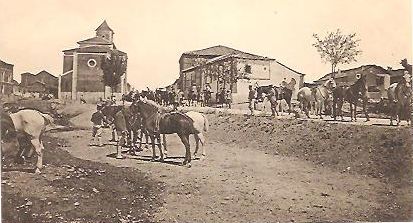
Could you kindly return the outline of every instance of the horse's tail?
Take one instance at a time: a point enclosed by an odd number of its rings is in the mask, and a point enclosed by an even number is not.
[[[203,113],[204,123],[203,129],[206,133],[209,129],[209,124],[208,120],[204,114]]]

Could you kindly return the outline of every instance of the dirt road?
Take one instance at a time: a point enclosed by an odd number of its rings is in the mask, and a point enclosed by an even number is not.
[[[150,162],[151,151],[145,151],[139,156],[128,156],[122,160],[114,159],[115,147],[110,145],[101,148],[88,146],[90,130],[78,130],[51,134],[67,141],[70,146],[63,148],[75,157],[105,163],[119,167],[132,167],[148,174],[152,178],[166,183],[165,204],[157,212],[155,220],[161,222],[279,222],[294,221],[298,222],[319,221],[364,221],[405,220],[412,219],[411,212],[412,194],[408,189],[411,185],[411,179],[398,183],[387,178],[376,177],[368,172],[357,171],[361,167],[345,166],[353,160],[347,160],[344,164],[340,160],[348,157],[330,157],[333,164],[312,161],[308,156],[320,157],[320,153],[304,156],[294,156],[294,151],[303,150],[292,143],[286,146],[292,151],[284,154],[279,142],[267,141],[266,146],[261,146],[266,138],[257,136],[267,133],[262,120],[251,119],[251,125],[244,128],[245,121],[242,116],[234,118],[210,115],[211,128],[207,136],[207,159],[193,161],[192,169],[177,165],[183,159],[184,149],[176,136],[168,136],[169,158],[166,163]],[[411,167],[411,141],[403,157],[409,157],[400,165],[401,172]],[[280,131],[294,124],[284,125],[292,120],[278,121],[274,123]],[[75,124],[84,125],[82,115],[90,115],[86,112],[75,118]],[[282,138],[294,134],[294,130],[289,130]],[[313,127],[308,130],[309,135],[318,130]],[[323,141],[322,137],[318,133],[316,140]],[[248,134],[249,131],[259,131],[254,135]],[[396,149],[407,146],[402,142]],[[276,139],[278,134],[271,132]],[[254,121],[261,124],[253,126]],[[235,131],[234,126],[241,127]],[[305,142],[305,137],[300,140]],[[312,147],[318,148],[319,144]]]

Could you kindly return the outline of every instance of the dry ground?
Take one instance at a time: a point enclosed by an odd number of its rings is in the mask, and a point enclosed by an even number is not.
[[[78,115],[70,120],[80,128],[62,132],[50,132],[49,136],[61,138],[62,142],[48,145],[44,161],[49,164],[41,176],[15,171],[2,173],[2,177],[8,177],[2,192],[3,198],[8,195],[10,208],[1,212],[10,211],[12,216],[25,216],[19,211],[11,211],[15,207],[25,203],[24,198],[39,199],[46,194],[43,184],[51,181],[42,180],[40,184],[30,184],[28,188],[22,179],[28,179],[36,182],[41,178],[53,177],[52,171],[62,178],[57,180],[69,189],[61,189],[56,183],[50,187],[58,198],[69,197],[71,206],[62,201],[46,205],[30,205],[38,213],[57,211],[68,220],[75,213],[83,213],[80,218],[84,221],[98,221],[103,219],[90,214],[97,209],[87,208],[91,205],[73,205],[80,196],[98,196],[103,215],[116,215],[117,207],[123,214],[134,208],[131,215],[137,219],[160,222],[252,222],[367,221],[401,221],[412,220],[413,202],[412,187],[412,133],[408,127],[393,127],[345,125],[300,120],[274,119],[267,117],[248,117],[241,115],[209,115],[210,129],[207,135],[207,159],[193,161],[192,169],[178,165],[183,159],[184,149],[176,136],[168,136],[169,158],[166,163],[149,162],[151,151],[147,150],[138,156],[127,155],[123,160],[114,159],[115,147],[109,144],[104,147],[88,147],[90,131],[88,121],[94,106],[82,105],[65,109]],[[98,185],[93,184],[96,180],[87,180],[93,187],[103,191],[119,187],[120,192],[105,196],[88,191],[84,194],[70,189],[79,187],[86,188],[77,177],[66,178],[69,168],[61,165],[77,166],[88,165],[91,170],[103,168],[114,172],[101,180]],[[153,197],[153,201],[133,206],[132,199],[137,196]],[[151,191],[149,196],[146,190],[135,189],[139,184]],[[129,186],[123,179],[134,182],[137,186]],[[116,217],[104,222],[117,222],[120,217]],[[54,161],[60,156],[65,157],[58,162]],[[139,216],[140,209],[147,214]],[[107,140],[110,134],[106,131]],[[11,183],[13,188],[6,184]]]

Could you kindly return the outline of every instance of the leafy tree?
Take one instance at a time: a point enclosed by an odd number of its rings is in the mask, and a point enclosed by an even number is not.
[[[314,39],[315,37],[316,42],[312,44],[317,50],[320,54],[325,63],[331,63],[331,68],[332,74],[336,73],[336,69],[339,64],[348,64],[357,61],[356,57],[362,53],[362,51],[358,49],[359,45],[360,39],[356,39],[356,33],[346,35],[341,32],[338,28],[336,32],[329,32],[326,37],[322,38],[317,34],[313,34]]]
[[[103,71],[103,80],[102,80],[105,86],[109,86],[111,89],[112,95],[114,89],[121,81],[121,76],[126,72],[127,64],[127,57],[115,51],[111,51],[109,55],[103,59],[102,63],[101,64],[101,68]]]

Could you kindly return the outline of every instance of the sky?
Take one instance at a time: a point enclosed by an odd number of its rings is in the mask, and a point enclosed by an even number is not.
[[[275,59],[293,69],[306,74],[305,81],[309,82],[317,79],[330,71],[330,64],[324,64],[314,46],[313,32],[325,37],[327,32],[339,29],[346,34],[355,33],[360,40],[360,48],[363,52],[355,63],[339,66],[341,70],[368,64],[375,64],[385,67],[401,68],[399,61],[406,57],[412,63],[412,8],[410,0],[264,0],[257,1],[241,0],[121,0],[114,1],[94,0],[38,0],[34,1],[20,0],[7,1],[0,0],[0,60],[14,64],[14,76],[19,82],[21,73],[26,72],[36,73],[44,69],[56,76],[62,73],[63,59],[62,50],[78,47],[76,42],[95,36],[95,30],[105,19],[114,32],[114,41],[118,49],[128,53],[128,81],[139,90],[147,86],[152,88],[171,84],[179,75],[179,59],[182,53],[217,45],[223,45],[243,51]]]

